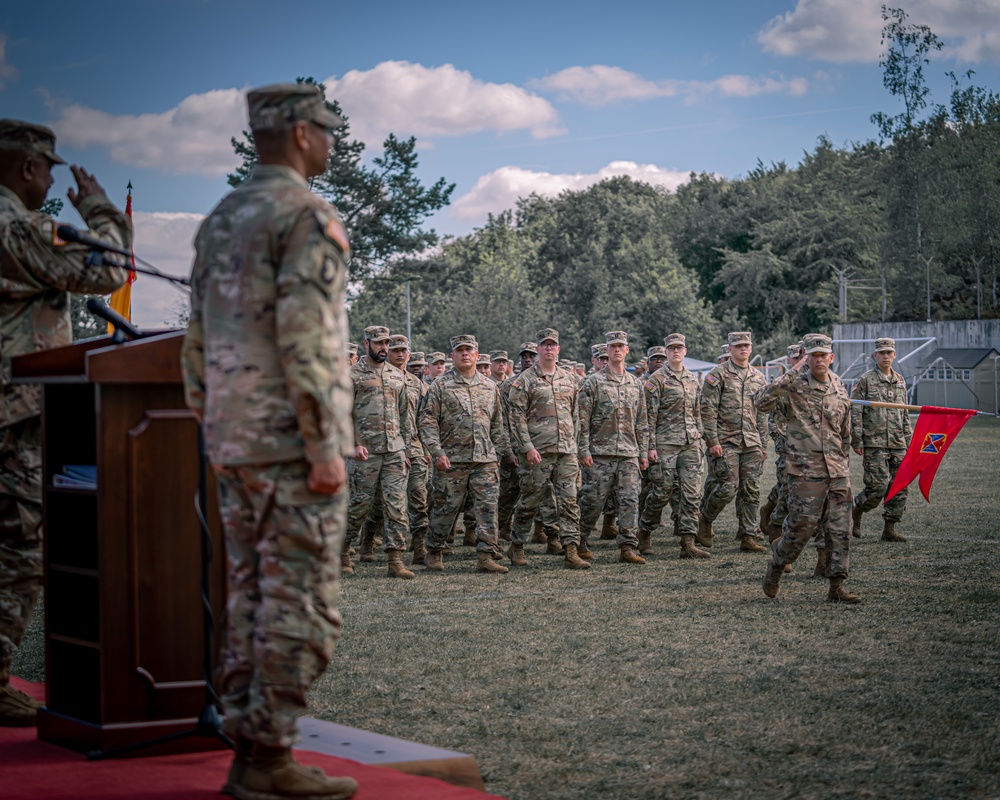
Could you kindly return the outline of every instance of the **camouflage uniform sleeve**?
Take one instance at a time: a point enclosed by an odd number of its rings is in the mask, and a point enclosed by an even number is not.
[[[786,374],[766,385],[755,393],[753,400],[759,418],[761,412],[767,412],[776,407],[781,400],[787,395],[788,388],[793,381],[801,374],[799,370],[789,370]]]
[[[852,403],[850,411],[850,439],[852,448],[861,448],[863,441],[863,424],[864,406]],[[868,393],[867,383],[865,376],[861,376],[853,388],[850,396],[852,400],[866,400]]]
[[[756,425],[762,449],[766,451],[767,434],[769,417],[768,413],[758,408],[756,418]],[[762,374],[758,372],[761,376],[761,381],[766,387],[766,381],[763,380]]]
[[[722,379],[709,373],[702,386],[700,405],[703,423],[703,427],[706,443],[709,448],[719,444],[718,435],[718,416],[722,387]],[[717,378],[714,384],[708,380],[709,376]]]
[[[346,361],[347,328],[344,299],[348,257],[331,235],[333,226],[342,238],[342,227],[333,209],[310,208],[300,215],[290,230],[276,277],[276,338],[288,391],[304,441],[304,456],[312,463],[326,462],[338,455],[353,456],[354,439],[352,418],[353,389]]]
[[[53,288],[76,293],[109,293],[120,287],[128,279],[129,271],[124,267],[89,266],[85,263],[92,248],[78,243],[54,244],[54,232],[58,224],[46,214],[36,212],[12,220],[0,233],[0,252],[4,252],[4,271],[18,280],[7,281],[6,295],[12,299],[35,295],[40,288]],[[131,225],[127,216],[119,210],[103,195],[92,195],[83,200],[78,210],[95,236],[121,248],[130,248],[132,243]]]
[[[528,404],[527,391],[527,385],[523,383],[519,385],[515,382],[510,389],[507,403],[509,424],[513,440],[511,444],[523,455],[534,448],[527,423],[527,408]]]
[[[695,421],[696,428],[704,440],[706,434],[702,416],[701,403],[696,401],[693,405],[692,413]]]
[[[579,416],[578,451],[578,457],[582,459],[590,456],[590,421],[593,403],[593,394],[594,380],[587,379],[577,396]]]
[[[909,410],[903,410],[902,412],[903,431],[904,437],[908,445],[912,435],[912,423]],[[908,402],[909,398],[906,396],[904,391],[904,402]],[[905,380],[904,382],[904,389],[905,391]]]
[[[191,295],[190,302],[190,317],[181,352],[181,365],[186,404],[195,413],[199,420],[203,418],[205,399],[204,332],[201,307],[201,271],[197,251],[190,278]]]
[[[635,432],[637,445],[639,450],[639,459],[646,458],[652,440],[650,429],[648,424],[646,396],[642,387],[640,384],[639,399],[639,403],[636,418],[636,428]]]
[[[496,452],[499,458],[504,458],[511,454],[511,447],[503,417],[503,402],[499,390],[494,383],[495,402],[491,418],[491,430],[490,435]]]
[[[429,452],[431,456],[435,460],[441,456],[446,454],[441,445],[438,418],[441,406],[441,380],[439,379],[432,383],[422,403],[419,415],[419,435],[425,447]]]
[[[400,422],[400,435],[404,444],[404,450],[409,444],[414,436],[414,432],[411,425],[411,417],[409,409],[409,401],[408,394],[411,390],[405,378],[405,373],[403,379],[402,388],[397,399],[397,409]]]
[[[649,431],[649,447],[646,449],[656,449],[656,433],[658,421],[660,386],[660,382],[653,377],[649,377],[643,383],[647,414],[647,423]]]

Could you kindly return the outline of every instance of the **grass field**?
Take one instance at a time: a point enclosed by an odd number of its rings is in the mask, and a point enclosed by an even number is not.
[[[528,546],[530,566],[501,577],[475,574],[472,548],[459,548],[442,575],[420,574],[409,582],[386,579],[384,556],[344,582],[344,635],[328,672],[313,690],[313,715],[349,725],[476,755],[490,792],[516,798],[1000,798],[1000,421],[983,418],[970,421],[946,456],[927,505],[913,485],[901,531],[910,538],[906,544],[880,543],[881,515],[866,515],[864,537],[853,542],[851,577],[846,586],[864,597],[860,607],[825,604],[826,581],[811,578],[815,552],[808,547],[775,601],[762,595],[765,554],[741,554],[732,540],[736,520],[730,508],[719,520],[711,561],[680,561],[674,539],[655,542],[658,551],[646,567],[620,565],[612,542],[596,542],[594,568],[584,573],[562,570],[560,558],[541,555],[539,545]],[[35,624],[15,665],[16,675],[41,678],[40,630]],[[860,459],[855,459],[854,487],[861,486]],[[773,460],[768,461],[764,492],[773,478]]]

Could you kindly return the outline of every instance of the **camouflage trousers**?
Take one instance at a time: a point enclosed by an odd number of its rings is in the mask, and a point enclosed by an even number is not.
[[[467,497],[471,495],[475,516],[475,528],[477,543],[477,551],[499,556],[497,521],[497,502],[499,487],[498,465],[496,461],[480,463],[453,463],[449,471],[434,470],[434,487],[427,547],[434,550],[443,549],[459,515],[465,508]]]
[[[577,500],[577,477],[579,473],[579,462],[576,454],[541,453],[541,461],[535,465],[525,465],[521,472],[520,495],[515,511],[511,536],[514,543],[523,545],[530,542],[534,517],[537,513],[543,518],[543,525],[548,528],[547,520],[554,518],[562,544],[580,544],[580,512]],[[554,514],[546,513],[550,508]]]
[[[501,535],[506,534],[510,536],[515,508],[520,496],[521,470],[519,466],[510,465],[505,459],[500,463],[499,472],[498,519],[498,529]]]
[[[2,429],[2,443],[0,447],[0,687],[9,682],[13,654],[21,641],[37,601],[43,578],[42,520],[41,499],[41,447],[39,418],[32,418]]]
[[[784,521],[782,536],[773,545],[776,565],[782,565],[794,562],[811,538],[822,528],[827,559],[826,576],[830,578],[848,576],[851,531],[852,497],[849,478],[809,478],[789,475],[788,480],[788,513]]]
[[[766,453],[758,447],[740,447],[724,444],[722,457],[708,456],[708,471],[700,511],[709,521],[714,521],[726,506],[735,499],[739,536],[755,536],[758,527],[759,495],[759,485]]]
[[[226,716],[224,731],[232,737],[241,736],[267,746],[289,747],[299,738],[295,720],[307,710],[307,690],[327,668],[342,626],[338,608],[341,547],[343,542],[347,493],[344,489],[333,497],[311,493],[306,483],[310,466],[305,460],[278,464],[216,468],[220,507],[228,554],[227,637],[217,680]]]
[[[411,538],[421,535],[426,535],[429,523],[428,475],[429,465],[423,454],[413,453],[410,457],[411,461],[407,479],[408,515],[408,527]],[[381,489],[377,489],[363,527],[362,541],[368,542],[383,533],[385,527],[384,504]]]
[[[385,549],[405,550],[408,530],[407,505],[406,493],[408,468],[402,451],[391,453],[371,453],[367,460],[350,459],[348,463],[350,498],[347,519],[347,529],[345,547],[357,537],[371,509],[377,493],[381,493],[384,519],[384,529],[383,538]]]
[[[786,463],[786,455],[784,450],[776,450],[775,481],[764,504],[773,503],[773,508],[770,518],[771,523],[780,527],[783,523],[784,519],[787,514],[787,490],[785,469]]]
[[[699,504],[704,476],[705,463],[702,453],[703,443],[699,441],[688,445],[657,449],[658,461],[649,466],[650,489],[643,506],[639,526],[643,532],[651,533],[662,524],[663,512],[669,501],[679,522],[677,531],[680,536],[697,534]]]
[[[591,467],[582,467],[582,486],[579,499],[581,536],[589,538],[595,531],[598,520],[604,509],[610,493],[615,490],[618,533],[616,541],[619,546],[638,547],[638,501],[640,486],[640,471],[637,459],[595,456]]]
[[[905,449],[866,448],[863,457],[863,479],[865,487],[854,499],[854,505],[864,512],[872,511],[881,503],[888,491],[905,454]],[[883,519],[891,521],[900,522],[905,509],[908,488],[904,488],[883,506]]]

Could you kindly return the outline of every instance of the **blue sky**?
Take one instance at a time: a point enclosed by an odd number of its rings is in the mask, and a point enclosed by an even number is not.
[[[307,1],[97,2],[55,3],[40,11],[22,2],[0,11],[0,100],[3,115],[43,122],[57,130],[61,155],[94,171],[114,200],[123,204],[126,183],[133,181],[137,254],[175,274],[187,274],[196,224],[228,190],[224,175],[236,165],[228,140],[245,126],[245,89],[308,75],[324,82],[350,118],[352,134],[376,154],[387,131],[419,138],[421,177],[429,184],[441,176],[457,184],[452,205],[430,220],[440,234],[464,235],[532,190],[546,195],[584,187],[609,175],[625,174],[673,189],[695,170],[736,178],[762,161],[796,163],[825,134],[839,147],[874,137],[871,112],[899,110],[880,83],[880,2],[868,0],[744,0],[740,2],[509,2],[501,4],[384,2],[347,4]],[[926,71],[935,102],[947,102],[949,71],[976,70],[975,83],[1000,89],[1000,0],[900,0],[913,22],[929,24],[946,45]],[[171,318],[178,295],[169,286],[141,277],[135,288],[133,319],[153,328]],[[70,178],[62,168],[52,193],[64,197]],[[63,218],[79,223],[68,203]]]

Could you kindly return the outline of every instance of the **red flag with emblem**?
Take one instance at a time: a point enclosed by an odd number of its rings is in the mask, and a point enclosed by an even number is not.
[[[111,308],[117,312],[127,320],[131,321],[131,294],[132,284],[137,278],[135,270],[130,270],[128,281],[121,287],[112,293],[109,302]],[[130,181],[127,188],[127,196],[125,214],[132,220],[132,186]],[[108,322],[108,335],[114,332],[114,326]],[[130,263],[134,268],[134,256]]]
[[[946,452],[968,419],[976,414],[976,410],[922,406],[908,449],[885,498],[886,502],[907,486],[919,475],[919,487],[925,499],[929,502],[929,492],[938,468]]]

